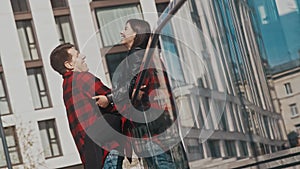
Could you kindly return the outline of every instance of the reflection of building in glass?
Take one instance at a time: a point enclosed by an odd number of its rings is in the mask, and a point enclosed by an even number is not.
[[[185,4],[171,21],[163,30],[160,41],[162,48],[162,55],[169,73],[179,110],[182,129],[191,129],[184,140],[190,162],[195,161],[199,164],[211,164],[216,158],[222,162],[226,157],[233,161],[257,155],[266,154],[278,151],[285,142],[285,133],[283,129],[281,116],[275,112],[269,92],[260,56],[263,56],[262,38],[258,32],[258,25],[252,25],[251,21],[253,14],[245,1],[213,0],[189,0]],[[60,77],[50,68],[49,59],[49,53],[58,44],[64,42],[73,42],[86,56],[91,72],[95,73],[109,85],[116,67],[126,54],[124,48],[117,46],[110,50],[111,46],[118,43],[120,39],[119,34],[128,18],[142,18],[150,22],[153,28],[158,18],[156,12],[164,10],[169,0],[123,0],[96,1],[84,0],[79,1],[53,0],[49,1],[31,0],[2,0],[0,8],[0,22],[6,24],[0,29],[1,79],[0,88],[1,98],[0,107],[13,164],[28,166],[33,163],[38,166],[48,168],[61,168],[79,165],[80,161],[69,131],[62,100]],[[263,22],[269,23],[268,13],[272,11],[272,5],[266,9],[260,8],[264,11]],[[0,150],[0,167],[5,166],[4,156]],[[23,137],[25,128],[30,132],[30,137]],[[276,15],[271,14],[270,19],[277,20]],[[23,146],[28,142],[32,146]]]
[[[296,86],[299,84],[300,80],[299,66],[295,66],[295,64],[299,64],[299,59],[298,62],[293,61],[280,65],[273,67],[272,76],[272,80],[274,88],[276,92],[273,95],[273,99],[276,106],[276,111],[281,113],[283,117],[285,123],[287,134],[288,134],[291,146],[295,146],[298,144],[297,141],[291,141],[293,140],[297,140],[300,135],[300,115],[299,98],[300,100],[299,88]]]
[[[298,127],[300,124],[298,117],[297,119],[299,101],[297,99],[297,89],[295,86],[299,77],[298,71],[300,64],[299,60],[300,58],[300,38],[299,40],[300,32],[300,14],[299,16],[300,7],[299,0],[288,0],[284,1],[276,0],[268,0],[264,1],[260,0],[249,1],[256,13],[255,17],[259,26],[261,36],[263,40],[267,57],[265,57],[266,63],[269,67],[268,72],[269,76],[268,76],[272,91],[272,97],[276,111],[281,113],[285,122],[287,133],[297,132]]]
[[[260,34],[262,39],[263,40],[267,56],[266,58],[268,61],[271,67],[297,59],[299,59],[300,41],[299,39],[300,33],[299,29],[300,25],[300,18],[299,11],[300,7],[299,4],[299,0],[287,0],[283,1],[279,0],[249,0],[249,2],[255,11],[255,15],[258,26],[260,30]]]

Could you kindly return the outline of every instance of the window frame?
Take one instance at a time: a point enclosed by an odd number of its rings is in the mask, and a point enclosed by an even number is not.
[[[51,3],[55,0],[50,0],[50,3],[53,10],[56,9],[54,10],[67,9],[69,8],[69,5],[68,0],[63,0],[65,4],[66,4],[66,6],[60,7],[53,7],[53,3]],[[61,1],[62,1],[62,0],[58,0]]]
[[[46,79],[44,68],[43,65],[41,61],[36,61],[38,62],[27,62],[28,67],[26,67],[27,79],[28,77],[28,70],[33,69],[35,70],[40,69],[42,77],[42,79],[45,90],[46,95],[48,100],[48,105],[50,106],[43,106],[42,99],[42,97],[40,95],[41,90],[40,89],[39,81],[35,77],[35,82],[38,88],[37,89],[37,90],[39,94],[39,100],[41,103],[41,107],[37,108],[34,107],[34,110],[40,110],[49,108],[53,107],[52,101],[50,97],[49,88],[47,81],[47,77]],[[35,76],[38,74],[34,74]]]
[[[292,87],[290,82],[286,82],[288,83],[284,83],[284,86],[286,94],[289,95],[293,93]]]
[[[294,118],[299,116],[299,113],[298,108],[296,103],[291,104],[289,105],[291,116],[291,118]]]
[[[51,156],[47,157],[46,157],[44,153],[44,155],[45,159],[49,159],[58,157],[63,156],[62,146],[58,130],[57,131],[56,119],[48,119],[46,120],[38,121],[38,125],[40,137],[42,140],[41,133],[41,128],[40,126],[42,122],[44,123],[47,136],[47,140],[49,144],[49,149],[51,153]],[[55,139],[56,143],[58,147],[58,149],[59,155],[54,155],[53,145],[51,144],[53,140],[54,139]],[[55,138],[51,138],[49,128],[50,130],[49,126],[52,126],[53,124],[53,129],[55,137]],[[43,147],[43,152],[45,151],[44,149],[44,145],[42,145]],[[53,122],[51,125],[50,122]],[[42,143],[44,142],[42,141],[41,141]]]
[[[68,2],[67,1],[67,6],[65,7],[54,8],[52,7],[53,14],[54,16],[56,26],[55,24],[56,27],[57,24],[56,19],[58,18],[56,17],[60,17],[67,16],[68,17],[71,30],[71,32],[74,43],[73,45],[78,49],[78,43],[74,28],[73,23],[72,16],[71,18],[71,13]],[[57,32],[58,34],[62,32]],[[59,41],[60,43],[60,39],[58,39]],[[63,37],[64,39],[66,38],[64,37]],[[57,29],[56,31],[58,31]]]
[[[31,32],[33,37],[34,43],[35,46],[37,51],[38,59],[25,60],[24,55],[23,57],[25,62],[27,61],[31,61],[35,62],[37,60],[41,60],[41,54],[39,45],[38,40],[36,33],[35,27],[34,26],[33,19],[31,18],[27,18],[25,19],[15,20],[16,24],[18,22],[24,22],[28,21],[30,23],[31,27]],[[26,33],[26,37],[25,37],[27,40],[27,47],[29,51],[31,56],[29,57],[33,57],[32,56],[30,49],[30,43],[28,43],[28,39],[29,39],[27,35],[27,31]],[[19,35],[18,38],[20,39]],[[19,42],[21,43],[20,40]]]
[[[13,114],[11,105],[10,98],[8,94],[8,92],[5,78],[5,74],[4,74],[2,65],[0,65],[0,76],[1,76],[0,78],[2,78],[2,82],[3,90],[5,95],[6,101],[7,99],[8,109],[9,113],[4,114],[0,113],[0,119],[2,115],[3,116]],[[1,95],[0,98],[1,100]]]
[[[17,163],[13,163],[13,161],[11,161],[12,165],[13,166],[14,166],[18,165],[23,164],[23,160],[20,147],[18,136],[16,131],[16,127],[14,126],[6,126],[8,127],[4,127],[4,131],[6,140],[7,140],[7,132],[10,132],[7,130],[11,129],[12,131],[12,135],[14,139],[14,144],[15,142],[14,146],[9,146],[7,147],[8,149],[9,154],[16,151],[18,155],[18,158],[19,162]],[[0,168],[7,167],[7,163],[5,166],[0,166]],[[12,149],[15,148],[17,149],[15,151],[9,150]],[[1,141],[0,145],[1,144],[3,146]],[[1,137],[0,140],[2,139]]]
[[[27,0],[21,0],[26,3],[27,9],[27,11],[14,11],[13,4],[11,0],[10,1],[13,13],[16,14],[20,14],[21,15],[26,13],[30,13],[31,9],[29,3],[29,1]]]

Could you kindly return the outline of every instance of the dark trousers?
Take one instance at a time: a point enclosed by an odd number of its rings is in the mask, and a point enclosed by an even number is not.
[[[102,169],[103,167],[104,161],[102,161],[104,152],[104,150],[95,143],[87,136],[86,135],[85,141],[84,154],[86,162],[85,163],[84,168],[87,169]],[[118,156],[118,158],[117,165],[112,168],[113,169],[122,169],[122,166],[124,158],[123,156]]]
[[[101,147],[101,146],[108,145],[113,141],[118,141],[118,139],[116,139],[116,134],[117,132],[121,133],[121,115],[116,114],[112,114],[106,113],[108,114],[105,114],[101,117],[91,126],[86,131],[87,135],[85,139],[85,146],[84,150],[86,159],[86,162],[85,169],[102,169],[102,160],[104,151]],[[124,158],[122,156],[118,156],[118,165],[117,169],[121,169],[122,167],[122,163]],[[118,152],[122,151],[121,146],[119,146],[117,150]]]
[[[85,159],[85,163],[84,168],[87,169],[102,169],[102,160],[104,152],[104,150],[96,144],[87,136],[85,138],[84,153]]]

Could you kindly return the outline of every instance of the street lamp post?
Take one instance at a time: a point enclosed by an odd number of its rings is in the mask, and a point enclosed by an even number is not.
[[[3,125],[1,115],[0,117],[0,135],[2,142],[3,147],[6,160],[7,167],[8,169],[12,169],[11,159],[10,158],[7,144],[5,135]]]

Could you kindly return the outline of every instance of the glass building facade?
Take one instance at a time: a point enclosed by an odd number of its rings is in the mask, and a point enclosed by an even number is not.
[[[280,114],[275,111],[272,101],[264,69],[264,65],[268,52],[264,43],[265,39],[261,32],[262,24],[266,25],[272,21],[279,24],[276,20],[280,16],[271,9],[277,4],[272,3],[258,9],[261,13],[260,24],[253,6],[264,6],[268,1],[261,2],[248,0],[187,0],[161,30],[159,38],[160,51],[158,55],[165,65],[178,112],[178,132],[182,140],[190,168],[229,166],[239,160],[248,158],[252,159],[259,155],[274,153],[282,149],[282,145],[286,143],[286,135]],[[61,43],[68,42],[74,43],[79,50],[87,56],[86,61],[91,71],[101,78],[110,87],[112,83],[112,78],[119,64],[126,56],[126,49],[118,44],[120,40],[119,32],[123,29],[126,19],[135,18],[147,20],[154,30],[166,16],[166,12],[180,1],[172,1],[168,7],[169,0],[83,0],[79,1],[65,0],[42,1],[38,0],[3,0],[0,9],[0,22],[6,25],[0,29],[1,78],[3,110],[0,114],[3,119],[11,154],[13,165],[20,168],[34,165],[37,168],[71,168],[80,165],[80,160],[69,130],[64,106],[61,98],[62,94],[60,81],[60,77],[51,69],[49,61],[49,54],[54,47]],[[285,42],[279,42],[283,49],[278,49],[277,53],[284,53],[289,50],[289,44]],[[181,158],[179,151],[173,150],[171,156],[179,162]],[[5,157],[1,154],[0,167],[5,167]],[[285,30],[277,35],[282,39]],[[30,131],[30,138],[23,135]],[[28,142],[32,146],[24,146]]]
[[[300,48],[300,41],[298,37],[300,36],[299,28],[300,26],[299,4],[299,0],[289,0],[285,1],[275,0],[265,0],[267,1],[259,0],[249,0],[248,2],[249,6],[253,9],[254,13],[254,18],[253,18],[256,22],[260,31],[259,33],[264,42],[263,44],[265,48],[266,53],[269,66],[272,67],[277,66],[277,69],[280,68],[279,66],[284,64],[295,60],[299,60],[300,56],[299,52]],[[299,66],[299,62],[298,65],[292,65],[295,66]],[[277,70],[273,70],[276,72]]]

